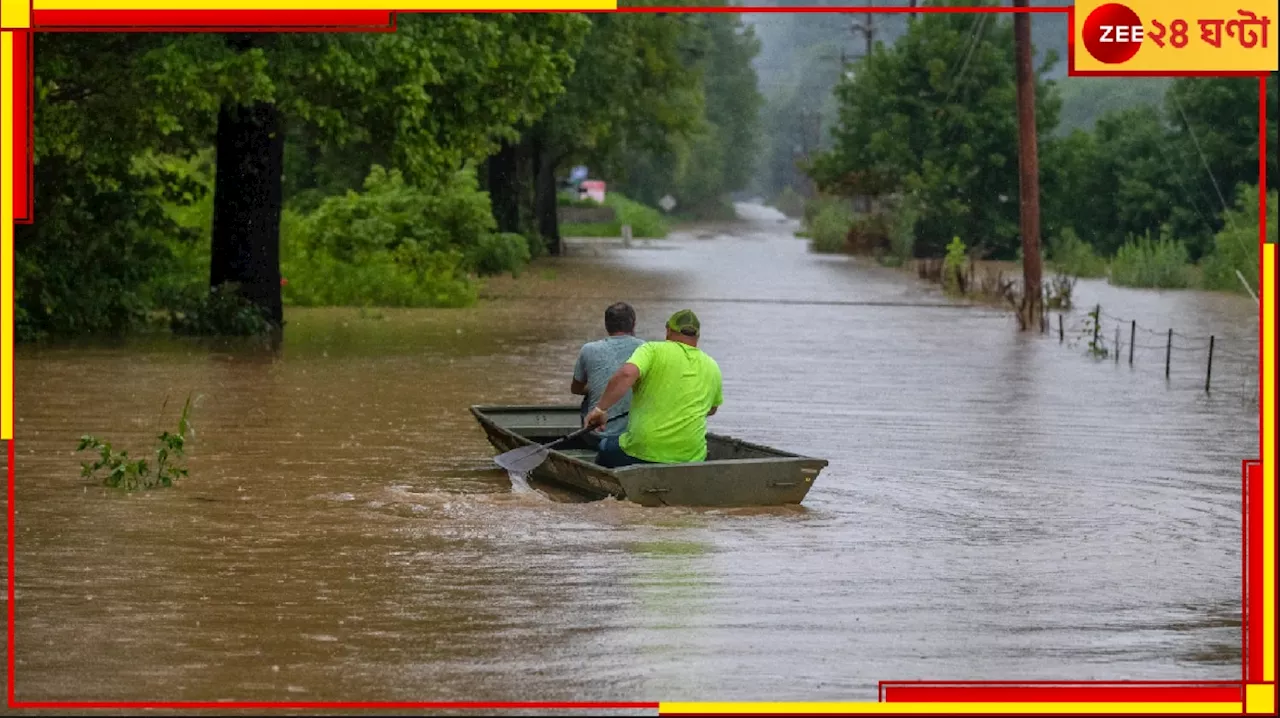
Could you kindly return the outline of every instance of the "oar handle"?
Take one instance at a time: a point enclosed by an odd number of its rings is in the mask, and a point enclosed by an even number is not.
[[[559,444],[579,437],[591,432],[593,429],[585,426],[567,435],[543,446],[548,448]],[[607,421],[611,421],[620,418],[625,417],[629,415],[629,411],[613,417],[609,417]]]

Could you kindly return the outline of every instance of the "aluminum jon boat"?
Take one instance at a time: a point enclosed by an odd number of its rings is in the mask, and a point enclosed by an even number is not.
[[[647,464],[608,470],[594,463],[596,453],[595,440],[587,437],[561,444],[549,451],[548,459],[532,472],[532,478],[565,487],[588,498],[601,499],[610,496],[648,506],[688,506],[713,507],[774,506],[800,504],[827,462],[708,432],[708,459],[703,462],[678,464]],[[500,453],[531,444],[552,442],[581,427],[579,406],[473,406],[469,409],[483,428],[491,445]]]

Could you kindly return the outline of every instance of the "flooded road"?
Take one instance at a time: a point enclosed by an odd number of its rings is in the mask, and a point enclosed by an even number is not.
[[[959,307],[905,273],[810,253],[788,226],[757,207],[742,226],[703,229],[624,249],[584,250],[491,285],[481,306],[464,310],[292,310],[281,357],[165,337],[72,347],[20,348],[17,366],[17,697],[21,700],[875,700],[878,679],[1239,679],[1241,460],[1258,455],[1258,408],[1228,391],[1255,391],[1257,309],[1248,297],[1127,291],[1092,282],[1077,287],[1077,302],[1160,332],[1130,365],[1096,360],[1052,335],[1020,334],[1006,311]],[[830,461],[802,507],[776,510],[646,509],[613,501],[570,504],[514,492],[466,407],[478,403],[573,403],[567,389],[578,347],[601,334],[603,308],[617,299],[636,305],[640,334],[653,339],[672,310],[692,306],[702,319],[704,347],[723,368],[725,403],[711,429]],[[124,496],[85,482],[73,450],[80,434],[94,433],[141,453],[188,393],[198,395],[189,479],[172,489]],[[1217,335],[1213,394],[1203,393],[1203,362],[1189,338],[1164,378],[1162,333],[1169,325],[1191,337]]]

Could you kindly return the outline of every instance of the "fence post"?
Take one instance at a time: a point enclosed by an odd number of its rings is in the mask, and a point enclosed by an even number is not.
[[[1210,392],[1210,381],[1211,377],[1213,353],[1214,351],[1215,337],[1211,335],[1210,339],[1206,374],[1205,391]]]
[[[1131,320],[1131,337],[1129,351],[1129,365],[1132,366],[1134,354],[1134,347],[1136,336],[1136,320]]]
[[[1093,343],[1096,348],[1099,336],[1101,316],[1100,308],[1100,304],[1095,306],[1094,321]]]
[[[1116,327],[1115,338],[1115,363],[1118,363],[1120,355],[1119,353],[1120,345],[1120,327],[1118,323]]]
[[[1063,314],[1060,313],[1058,319],[1058,326],[1060,339],[1060,343],[1064,342]]]
[[[1168,330],[1166,352],[1166,379],[1168,379],[1170,374],[1170,362],[1173,331],[1171,328]]]

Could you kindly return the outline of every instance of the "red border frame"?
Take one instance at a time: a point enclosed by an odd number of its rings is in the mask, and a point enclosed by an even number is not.
[[[1242,672],[1240,681],[1118,681],[1053,682],[977,681],[880,681],[878,691],[880,701],[959,702],[1087,701],[1244,702],[1245,684],[1262,681],[1262,621],[1262,593],[1262,466],[1256,459],[1242,462]],[[42,10],[32,12],[32,29],[14,31],[15,138],[14,177],[26,178],[14,187],[15,223],[29,224],[34,220],[33,161],[34,51],[31,32],[395,32],[398,10],[310,11],[215,10],[201,11]],[[113,701],[20,701],[16,700],[15,615],[15,442],[7,444],[8,511],[7,532],[8,661],[7,702],[11,709],[346,709],[597,709],[659,709],[658,702],[465,702]],[[1259,77],[1260,163],[1260,244],[1266,239],[1266,81],[1268,73],[1184,72],[1074,72],[1074,6],[1020,8],[1006,7],[770,7],[731,6],[707,8],[673,7],[620,8],[614,12],[830,13],[875,13],[880,14],[943,13],[1044,14],[1065,12],[1068,16],[1068,75],[1075,76],[1250,76]],[[500,12],[444,8],[428,12]]]

